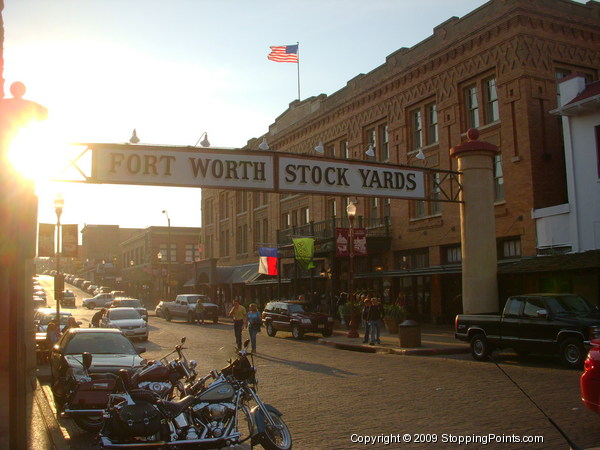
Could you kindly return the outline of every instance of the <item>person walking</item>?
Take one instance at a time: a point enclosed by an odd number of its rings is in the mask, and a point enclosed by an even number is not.
[[[107,309],[106,308],[102,308],[102,309],[94,314],[91,320],[91,323],[92,327],[96,327],[96,328],[100,327],[100,321],[107,311]]]
[[[236,298],[233,302],[233,305],[228,315],[233,319],[235,337],[238,350],[242,349],[242,331],[245,327],[247,322],[247,312],[244,306],[242,306],[239,302]]]
[[[79,325],[76,320],[75,317],[71,316],[70,316],[67,323],[60,332],[63,334],[71,328],[79,328]]]
[[[370,333],[370,340],[369,345],[375,345],[375,343],[380,344],[380,339],[381,323],[384,314],[382,305],[379,303],[378,298],[373,298],[367,314],[367,319],[369,323]]]
[[[363,325],[365,330],[363,341],[363,343],[367,343],[369,338],[370,332],[370,328],[368,319],[368,315],[369,309],[371,306],[371,301],[369,298],[365,298],[363,304],[361,316]]]
[[[260,331],[262,326],[262,317],[261,313],[257,309],[257,305],[253,303],[249,305],[249,310],[247,316],[248,327],[251,343],[252,353],[256,353],[256,341],[257,335]]]
[[[47,327],[46,334],[45,344],[47,349],[51,349],[58,341],[60,337],[60,332],[59,327],[56,322],[53,320],[48,323]]]
[[[205,309],[203,304],[202,299],[198,299],[196,303],[195,310],[195,318],[197,322],[198,325],[204,324],[204,311]]]

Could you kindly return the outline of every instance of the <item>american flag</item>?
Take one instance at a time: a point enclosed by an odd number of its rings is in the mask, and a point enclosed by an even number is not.
[[[268,59],[277,62],[285,62],[298,63],[298,45],[288,45],[286,46],[270,46],[271,52],[268,56]]]

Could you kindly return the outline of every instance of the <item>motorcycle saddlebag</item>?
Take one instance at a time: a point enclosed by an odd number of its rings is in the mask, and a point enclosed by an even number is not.
[[[97,408],[103,409],[106,407],[108,400],[108,396],[112,393],[115,386],[115,380],[110,378],[103,379],[98,379],[82,383],[77,388],[70,403],[72,408],[90,409]]]
[[[145,402],[140,402],[130,405],[126,405],[118,409],[113,416],[112,424],[115,434],[124,437],[142,437],[154,435],[160,431],[161,425],[161,415],[157,408],[150,404]]]

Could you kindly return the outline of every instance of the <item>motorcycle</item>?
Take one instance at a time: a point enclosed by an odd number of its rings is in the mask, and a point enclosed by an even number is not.
[[[176,401],[160,399],[157,395],[133,387],[126,371],[119,372],[119,392],[111,394],[104,415],[104,425],[99,434],[101,447],[106,449],[160,447],[167,448],[220,448],[241,444],[249,439],[252,446],[259,444],[267,450],[288,450],[292,448],[292,437],[280,413],[275,407],[262,402],[257,392],[256,368],[248,356],[247,348],[249,339],[240,351],[236,350],[235,358],[230,358],[227,365],[221,371],[215,370],[187,386],[188,395]],[[206,385],[211,378],[211,383]]]
[[[79,427],[88,432],[98,432],[102,427],[104,410],[109,400],[109,395],[116,389],[118,376],[111,373],[88,373],[92,362],[92,355],[88,353],[83,353],[80,363],[83,368],[83,375],[76,378],[69,378],[60,392],[55,392],[55,399],[66,398],[65,403],[57,402],[57,408],[63,417],[71,417]],[[195,370],[197,365],[195,360],[188,361],[183,352],[184,337],[175,349],[157,361],[148,361],[144,366],[139,368],[131,375],[132,385],[139,389],[148,390],[162,399],[171,400],[177,396],[182,397],[187,395],[187,387],[193,383],[197,375]],[[168,357],[175,353],[179,356],[169,362]]]

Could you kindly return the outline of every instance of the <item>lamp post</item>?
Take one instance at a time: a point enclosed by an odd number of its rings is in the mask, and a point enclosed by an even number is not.
[[[163,210],[162,213],[166,215],[168,223],[168,235],[167,258],[167,296],[170,301],[171,281],[171,272],[170,268],[171,262],[171,257],[170,253],[171,249],[171,224],[169,216],[166,210]]]
[[[60,256],[61,248],[60,250],[61,240],[61,224],[60,220],[64,205],[64,199],[59,193],[54,201],[55,210],[57,218],[57,229],[56,233],[57,237],[56,256],[56,273],[54,285],[54,292],[56,304],[56,316],[57,324],[60,328],[60,306],[63,294],[64,283],[62,279],[60,264]]]
[[[349,288],[350,310],[350,314],[351,318],[349,326],[349,330],[347,336],[349,338],[357,338],[358,336],[356,318],[354,306],[354,233],[353,226],[356,213],[356,206],[352,201],[346,206],[346,211],[348,215],[349,223]]]
[[[157,255],[158,263],[158,272],[159,280],[158,284],[159,284],[158,288],[159,292],[159,296],[162,297],[163,295],[162,276],[162,269],[161,265],[163,256],[161,252],[159,251]]]

